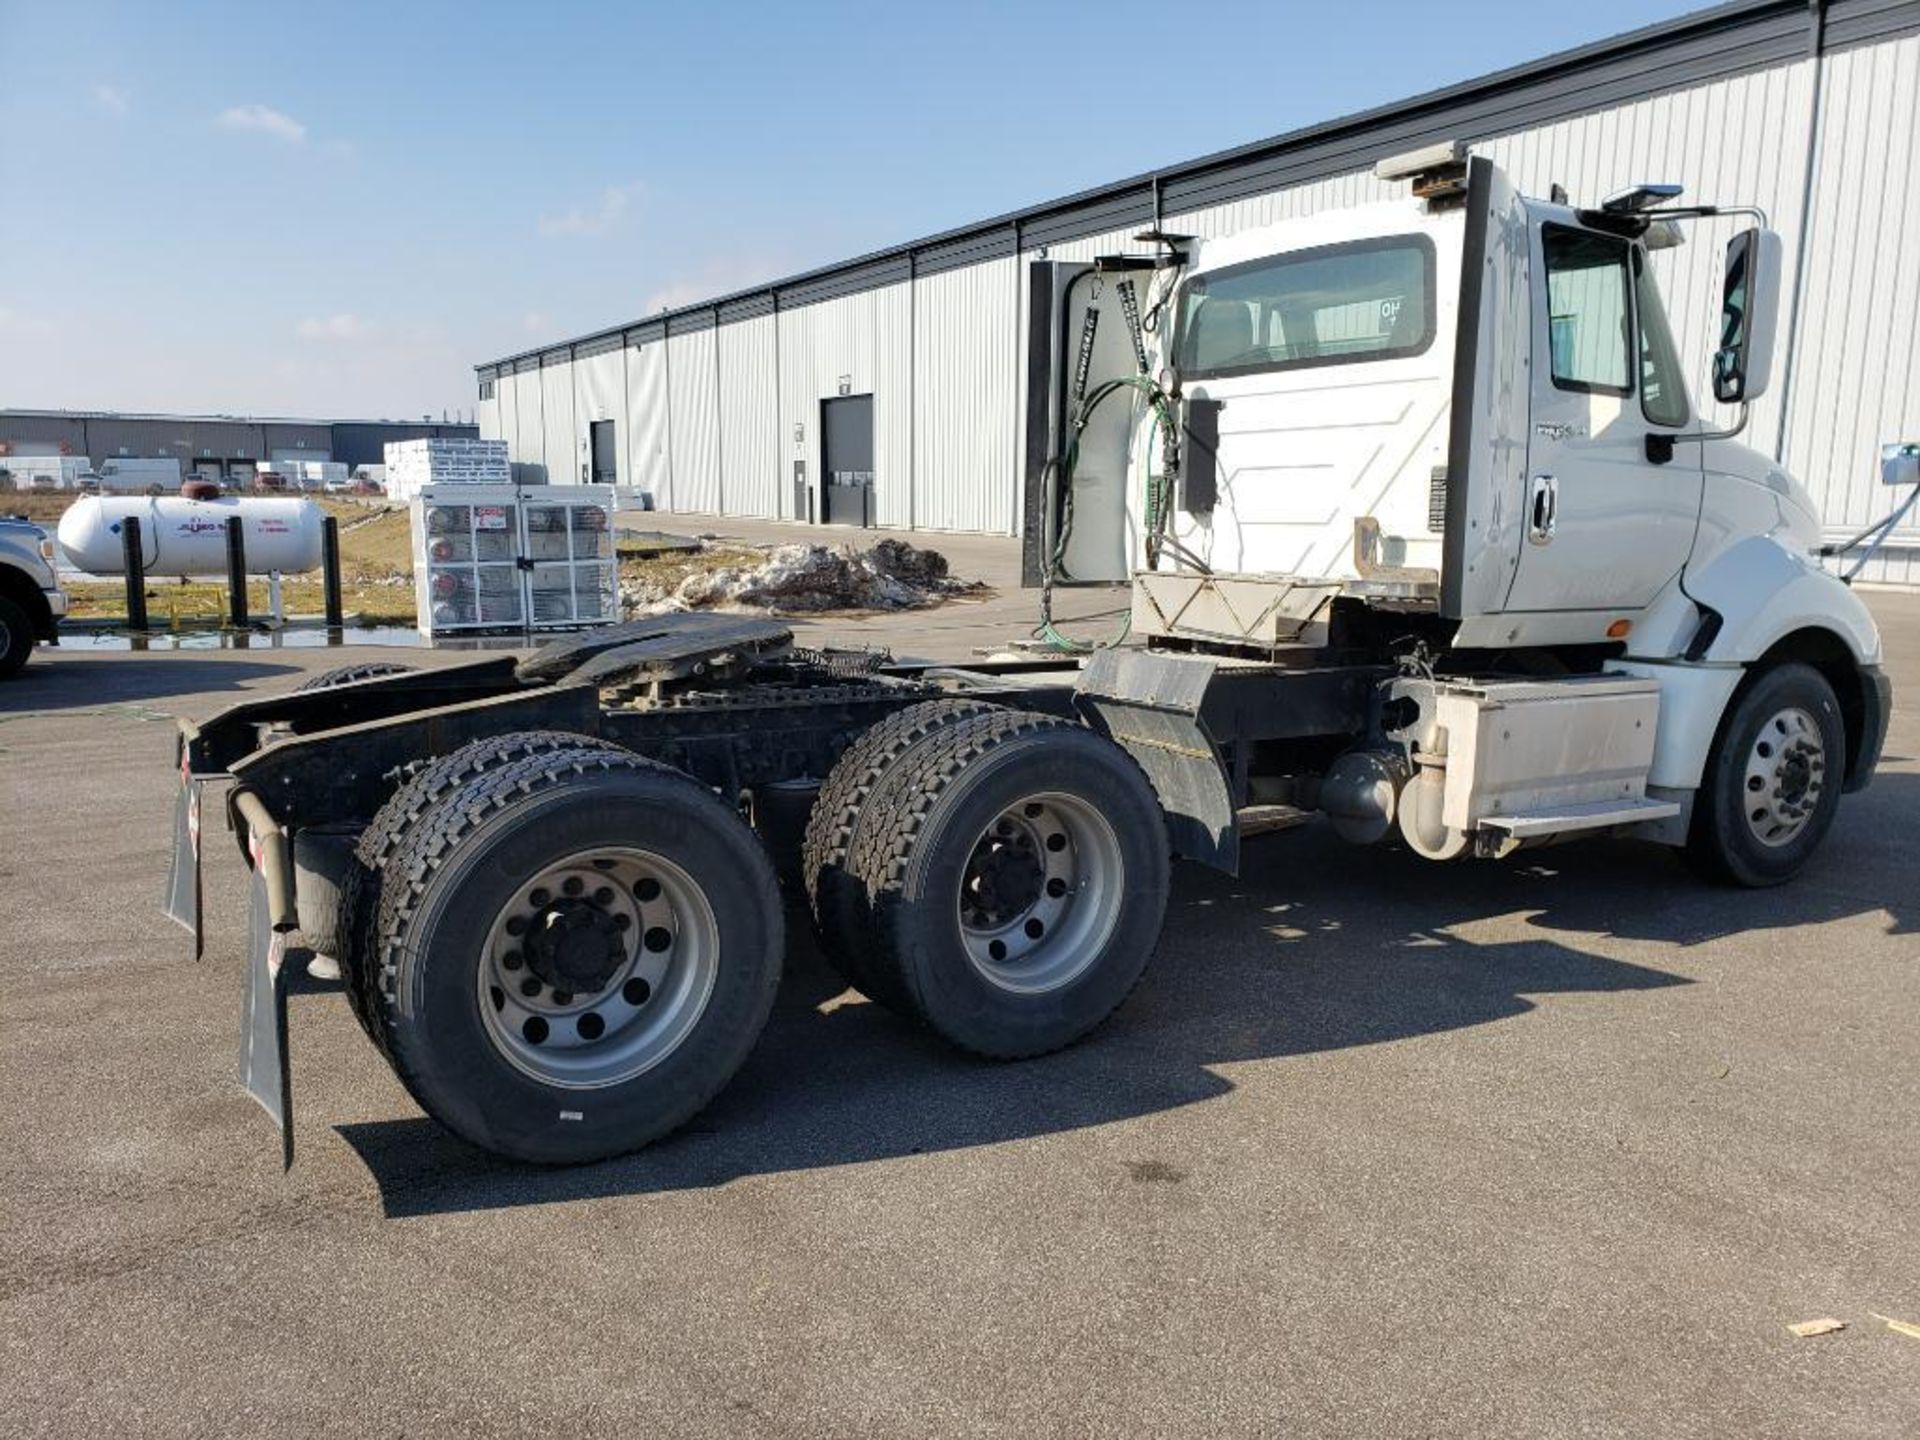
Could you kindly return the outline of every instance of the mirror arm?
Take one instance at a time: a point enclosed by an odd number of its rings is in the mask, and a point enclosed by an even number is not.
[[[1671,444],[1683,442],[1705,442],[1735,438],[1743,432],[1748,422],[1750,406],[1746,403],[1741,403],[1736,421],[1728,428],[1717,430],[1707,430],[1672,434],[1650,433],[1647,438],[1650,458],[1655,440],[1663,440]]]
[[[1664,207],[1644,212],[1644,218],[1652,220],[1676,220],[1744,216],[1752,218],[1762,228],[1769,228],[1766,212],[1761,207],[1750,205],[1718,206],[1709,205]]]

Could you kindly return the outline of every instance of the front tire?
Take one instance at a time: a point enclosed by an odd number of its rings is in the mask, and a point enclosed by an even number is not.
[[[0,595],[0,679],[9,678],[16,674],[26,665],[37,642],[37,636],[28,614],[11,599]]]
[[[1745,683],[1723,719],[1698,792],[1687,849],[1688,861],[1706,877],[1752,889],[1778,885],[1798,874],[1824,839],[1836,815],[1846,768],[1846,737],[1839,705],[1830,683],[1812,666],[1790,662],[1767,670]]]
[[[636,756],[576,750],[533,755],[499,768],[449,798],[413,828],[388,863],[381,898],[379,1004],[393,1067],[430,1115],[470,1142],[511,1158],[542,1163],[581,1163],[636,1149],[676,1129],[712,1099],[747,1058],[770,1012],[780,973],[784,937],[772,863],[741,819],[693,778]]]

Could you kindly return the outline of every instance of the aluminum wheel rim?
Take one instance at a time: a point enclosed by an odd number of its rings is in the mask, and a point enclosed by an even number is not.
[[[1762,844],[1775,848],[1789,844],[1803,832],[1818,808],[1824,790],[1826,757],[1822,733],[1813,714],[1799,707],[1785,707],[1764,723],[1748,753],[1742,800],[1749,829]]]
[[[961,878],[957,908],[962,943],[975,969],[996,987],[1022,994],[1042,993],[1069,985],[1097,960],[1117,922],[1125,875],[1120,846],[1113,828],[1099,811],[1077,796],[1051,792],[1029,796],[1002,811],[976,838]]]
[[[566,1088],[589,1089],[620,1084],[659,1064],[682,1045],[710,1002],[718,973],[719,931],[714,912],[703,891],[681,867],[657,853],[629,847],[606,847],[580,852],[545,867],[520,885],[492,920],[478,972],[480,1006],[489,1039],[505,1058],[537,1081]]]

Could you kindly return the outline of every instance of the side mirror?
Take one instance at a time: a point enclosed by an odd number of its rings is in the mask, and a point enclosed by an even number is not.
[[[1756,227],[1737,233],[1729,242],[1726,254],[1719,347],[1713,356],[1712,383],[1716,400],[1724,404],[1743,404],[1759,397],[1768,386],[1778,317],[1782,248],[1778,234]]]

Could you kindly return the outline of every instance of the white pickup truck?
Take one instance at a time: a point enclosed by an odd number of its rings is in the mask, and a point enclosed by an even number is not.
[[[67,597],[58,582],[53,541],[42,528],[21,519],[0,518],[0,680],[20,672],[38,642],[55,640],[57,622],[67,612]]]

